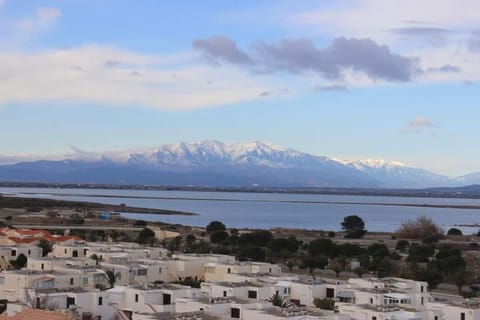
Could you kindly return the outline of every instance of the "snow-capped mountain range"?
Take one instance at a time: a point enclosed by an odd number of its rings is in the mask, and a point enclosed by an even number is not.
[[[368,159],[356,161],[342,160],[309,154],[269,143],[256,141],[243,143],[228,144],[213,140],[199,142],[171,144],[145,150],[97,153],[84,152],[80,150],[71,155],[44,160],[26,161],[0,166],[0,181],[78,183],[113,183],[187,186],[217,186],[246,187],[253,186],[276,187],[331,187],[412,188],[459,185],[459,181],[421,169],[410,167],[402,163]],[[475,180],[465,176],[462,181]],[[474,179],[480,179],[478,174]]]

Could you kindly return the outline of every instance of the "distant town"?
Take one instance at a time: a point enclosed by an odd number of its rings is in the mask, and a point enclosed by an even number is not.
[[[3,310],[0,319],[224,319],[320,319],[343,320],[364,319],[373,320],[388,319],[423,320],[480,319],[479,279],[480,235],[463,235],[460,229],[441,230],[431,219],[424,217],[405,222],[395,233],[372,233],[367,231],[361,217],[355,215],[345,216],[338,232],[323,230],[298,230],[279,228],[270,230],[236,229],[228,228],[220,221],[213,221],[204,228],[124,219],[119,213],[125,206],[107,208],[98,204],[1,196],[0,201],[0,215],[3,226],[0,230],[0,306]]]

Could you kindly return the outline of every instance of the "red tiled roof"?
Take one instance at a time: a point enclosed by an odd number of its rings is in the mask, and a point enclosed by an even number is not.
[[[16,229],[16,232],[22,235],[29,236],[41,235],[44,236],[50,235],[50,232],[46,231],[47,230],[35,229]]]
[[[52,235],[48,236],[43,237],[48,241],[53,242],[63,242],[71,240],[76,241],[82,241],[83,239],[77,236],[57,236]]]
[[[35,242],[39,241],[43,238],[35,237],[24,238],[14,237],[8,237],[8,241],[9,240],[18,244],[18,243],[31,244]]]

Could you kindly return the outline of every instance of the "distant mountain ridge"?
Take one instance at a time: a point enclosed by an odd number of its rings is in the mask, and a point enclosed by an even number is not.
[[[0,181],[37,182],[151,184],[155,185],[241,187],[257,186],[272,187],[339,187],[370,188],[406,188],[445,187],[457,185],[459,181],[422,169],[410,167],[398,162],[389,162],[381,160],[370,160],[348,161],[314,155],[264,142],[255,141],[243,143],[227,144],[213,140],[206,140],[202,142],[170,144],[151,149],[133,152],[84,153],[60,160],[44,160],[23,162],[0,166]]]

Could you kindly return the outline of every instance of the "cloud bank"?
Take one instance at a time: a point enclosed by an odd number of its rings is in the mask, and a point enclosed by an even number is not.
[[[412,80],[419,71],[416,59],[400,55],[393,52],[386,46],[378,44],[370,39],[347,39],[342,37],[334,39],[329,47],[323,48],[317,47],[312,40],[304,38],[298,39],[285,39],[274,43],[261,41],[255,44],[252,52],[248,53],[239,49],[233,40],[225,36],[215,36],[207,39],[197,39],[193,41],[193,48],[198,50],[209,60],[217,63],[221,61],[244,66],[261,73],[287,72],[293,74],[297,74],[313,72],[328,79],[341,79],[346,71],[351,70],[364,73],[370,78],[374,80],[399,81],[403,82]]]

